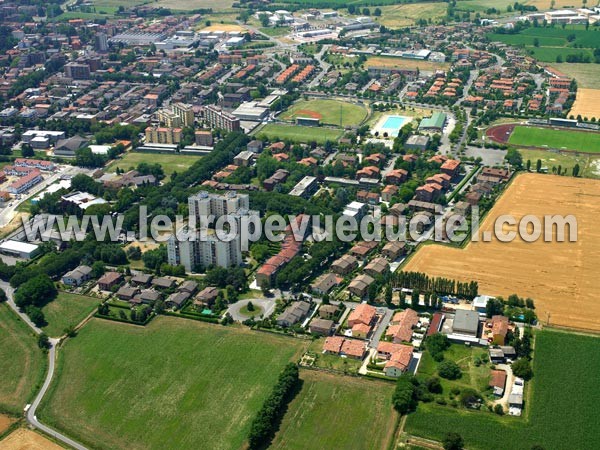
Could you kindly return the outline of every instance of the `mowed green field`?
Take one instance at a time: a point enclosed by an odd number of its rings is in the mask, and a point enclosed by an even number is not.
[[[303,143],[314,141],[321,144],[328,140],[331,141],[336,141],[342,136],[342,130],[329,128],[300,126],[293,125],[277,124],[269,123],[255,133],[258,139],[281,140],[288,140]]]
[[[63,335],[65,328],[72,327],[77,325],[96,308],[99,303],[99,299],[65,292],[59,292],[57,298],[43,307],[43,311],[47,324],[43,329],[45,333],[52,337],[58,337]]]
[[[254,332],[244,328],[225,327],[179,318],[160,316],[144,328],[94,318],[83,327],[76,338],[68,341],[61,351],[56,378],[37,416],[95,449],[202,448],[230,450],[240,448],[245,441],[251,421],[274,385],[283,366],[301,354],[304,345],[302,341],[266,333]]]
[[[162,166],[166,176],[168,176],[174,172],[182,172],[188,169],[197,160],[202,156],[177,154],[160,154],[156,153],[130,152],[124,154],[121,159],[118,159],[108,167],[108,171],[116,171],[117,167],[126,171],[132,168],[136,168],[138,164],[143,163],[154,164],[158,163]]]
[[[540,147],[544,147],[577,151],[591,153],[600,153],[600,133],[577,131],[572,131],[560,129],[547,128],[524,126],[516,126],[509,139],[509,144],[518,145]]]
[[[580,176],[596,178],[599,176],[594,172],[594,168],[590,166],[590,162],[599,159],[585,155],[569,153],[561,153],[545,150],[518,149],[522,156],[525,164],[527,160],[531,160],[531,170],[535,170],[537,160],[540,159],[542,162],[542,167],[547,167],[549,173],[553,173],[552,168],[560,166],[563,173],[566,169],[566,175],[571,175],[573,167],[578,164],[580,168]]]
[[[387,449],[393,437],[397,415],[392,407],[391,401],[394,385],[390,383],[307,370],[302,370],[300,375],[303,382],[302,389],[290,404],[277,434],[270,448],[283,450],[328,449],[360,450]]]
[[[537,444],[547,449],[569,448],[574,449],[587,449],[600,448],[600,434],[597,429],[598,417],[598,392],[597,379],[600,368],[600,337],[572,334],[546,329],[537,333],[533,366],[534,376],[528,388],[529,394],[526,399],[525,416],[520,418],[496,415],[488,413],[456,410],[448,406],[443,407],[433,403],[420,404],[416,413],[409,415],[406,423],[405,432],[415,435],[440,440],[450,431],[458,432],[464,439],[466,448],[488,450],[521,449],[526,450]]]
[[[304,117],[319,118],[322,124],[326,124],[338,126],[346,127],[347,126],[358,126],[367,116],[367,110],[364,106],[343,101],[331,100],[312,99],[310,100],[301,100],[295,103],[287,110],[280,115],[280,119],[294,121],[298,117]]]
[[[27,403],[31,401],[37,389],[41,384],[45,375],[47,357],[38,347],[36,338],[33,336],[33,332],[7,304],[0,304],[0,371],[2,378],[0,385],[0,411],[15,414],[20,414]]]
[[[509,34],[489,33],[487,36],[490,40],[502,42],[514,46],[522,46],[531,51],[533,56],[538,59],[545,62],[557,62],[557,57],[560,57],[564,63],[568,55],[579,55],[588,56],[593,63],[593,49],[599,47],[600,39],[600,31],[592,27],[587,31],[583,25],[569,25],[564,28],[558,26],[554,27],[533,27],[527,28],[516,34]]]
[[[600,64],[568,63],[554,63],[552,67],[567,75],[576,79],[578,87],[579,88],[600,89]]]

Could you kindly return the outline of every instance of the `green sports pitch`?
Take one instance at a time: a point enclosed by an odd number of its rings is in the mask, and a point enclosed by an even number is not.
[[[589,153],[600,153],[600,133],[589,132],[585,131],[573,131],[561,129],[522,126],[516,126],[509,139],[509,144],[523,146],[575,151]]]

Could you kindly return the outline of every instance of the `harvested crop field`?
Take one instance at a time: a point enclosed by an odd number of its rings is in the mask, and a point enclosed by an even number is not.
[[[577,90],[577,96],[572,108],[569,113],[569,117],[572,115],[576,117],[580,114],[582,118],[600,118],[600,89],[586,89],[582,88]]]
[[[594,221],[600,213],[600,182],[596,180],[536,174],[524,174],[517,177],[501,197],[480,226],[480,233],[494,230],[494,222],[501,214],[513,215],[517,221],[525,215],[532,214],[542,220],[544,215],[576,215],[578,229],[577,242],[525,242],[518,238],[511,243],[502,243],[495,239],[490,242],[471,242],[463,249],[434,245],[423,246],[410,260],[403,270],[424,272],[433,276],[442,276],[465,281],[478,280],[480,293],[507,296],[513,293],[535,299],[537,316],[545,322],[550,312],[550,324],[600,332],[600,322],[596,319],[600,311],[600,303],[597,299],[600,289],[597,283],[597,256],[600,251],[600,229]]]
[[[63,448],[41,435],[31,430],[24,428],[19,428],[13,432],[0,442],[0,448],[3,450],[62,450]]]

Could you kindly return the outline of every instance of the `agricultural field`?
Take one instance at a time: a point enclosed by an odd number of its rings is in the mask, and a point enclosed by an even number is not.
[[[301,390],[290,404],[270,449],[302,450],[309,448],[318,448],[356,450],[387,449],[393,437],[397,416],[392,407],[391,400],[394,384],[386,382],[328,374],[309,370],[302,370],[300,376],[303,383]]]
[[[443,63],[419,60],[408,59],[392,57],[378,56],[372,56],[367,59],[365,66],[367,69],[372,66],[401,69],[418,69],[422,71],[428,71],[432,72],[439,69],[444,71],[450,67],[450,63]]]
[[[38,348],[37,341],[28,327],[8,305],[0,303],[0,373],[2,373],[2,382],[0,386],[0,411],[15,414],[21,414],[26,403],[32,399],[36,390],[41,384],[45,374],[46,364],[47,359],[43,352]]]
[[[423,18],[437,20],[446,15],[446,5],[443,3],[410,3],[406,4],[379,7],[382,11],[381,17],[373,17],[374,20],[383,25],[390,28],[402,27],[414,25],[417,20]]]
[[[503,449],[529,449],[536,444],[546,448],[599,448],[600,436],[596,431],[597,389],[595,379],[600,367],[600,338],[596,337],[566,333],[546,329],[537,333],[533,366],[534,373],[525,407],[525,415],[520,418],[485,413],[456,410],[448,406],[443,407],[434,403],[420,404],[416,413],[409,415],[406,423],[405,432],[419,436],[441,440],[449,430],[457,432],[464,438],[466,448],[486,450]]]
[[[600,64],[570,63],[554,63],[552,67],[573,78],[577,81],[578,88],[593,89],[600,89]]]
[[[530,159],[532,170],[535,170],[536,163],[538,159],[542,161],[542,167],[546,167],[549,173],[554,173],[552,169],[554,166],[557,170],[560,165],[562,172],[571,175],[574,165],[578,164],[580,168],[580,175],[584,177],[595,178],[600,177],[600,173],[595,166],[595,162],[600,162],[600,159],[586,155],[571,153],[563,153],[547,150],[519,149],[524,162]]]
[[[569,112],[569,116],[588,118],[595,118],[600,119],[600,89],[589,89],[579,88],[577,91],[577,96],[572,108]]]
[[[600,34],[598,30],[591,28],[587,31],[583,25],[567,25],[564,30],[562,27],[531,27],[523,30],[517,34],[506,34],[490,33],[486,36],[491,40],[501,42],[518,47],[524,47],[528,51],[536,58],[541,61],[554,63],[559,62],[567,62],[567,56],[572,55],[580,55],[589,57],[591,62],[594,62],[593,49],[597,47]]]
[[[600,153],[600,133],[577,131],[569,131],[562,129],[558,129],[523,126],[517,126],[512,133],[508,142],[513,145],[518,145],[536,147],[544,147],[576,151],[588,153]]]
[[[159,163],[163,168],[164,172],[167,177],[174,172],[182,172],[188,169],[197,160],[202,156],[178,154],[161,154],[153,153],[133,152],[131,151],[124,154],[121,158],[116,160],[108,166],[108,171],[114,171],[118,168],[126,171],[135,167],[142,162],[154,164]]]
[[[514,1],[510,0],[459,0],[457,3],[457,9],[461,11],[466,10],[476,12],[480,12],[485,11],[490,8],[494,8],[505,14],[515,14],[513,13],[508,13],[507,8],[514,5]],[[519,3],[526,5],[535,6],[541,11],[550,9],[550,0],[524,0]],[[565,7],[573,7],[577,5],[571,0],[555,0],[555,8],[557,9]]]
[[[600,228],[594,223],[600,212],[600,181],[573,177],[536,174],[521,174],[513,181],[481,224],[480,230],[493,232],[495,219],[505,214],[514,216],[517,221],[525,215],[532,214],[541,219],[547,214],[576,215],[578,231],[577,242],[525,242],[518,238],[509,243],[503,243],[494,238],[491,242],[471,242],[463,249],[437,245],[422,246],[410,259],[402,270],[424,272],[431,276],[438,276],[465,281],[478,280],[480,294],[508,296],[513,293],[534,299],[538,316],[545,324],[549,318],[551,324],[575,328],[600,331],[600,323],[596,318],[600,312],[600,304],[597,300],[600,289],[596,281],[596,261],[600,245]],[[565,270],[566,264],[571,269]]]
[[[298,117],[307,117],[320,119],[322,124],[334,125],[343,127],[350,126],[357,126],[361,124],[367,116],[368,110],[362,105],[343,101],[333,100],[312,99],[308,100],[301,100],[296,102],[278,117],[283,120],[294,121]]]
[[[18,428],[0,441],[0,448],[4,450],[62,450],[63,447],[34,431],[27,428]]]
[[[225,327],[179,318],[160,316],[145,327],[134,326],[92,318],[73,340],[69,340],[61,351],[55,380],[38,413],[38,417],[91,447],[100,449],[193,448],[232,449],[241,447],[245,441],[251,421],[274,385],[281,370],[289,361],[297,359],[303,352],[305,344],[301,341],[267,333],[254,332],[245,328]]]
[[[269,123],[255,133],[258,139],[263,138],[274,140],[288,140],[296,142],[305,143],[312,141],[322,144],[326,141],[336,141],[342,136],[342,130],[338,129],[319,127],[312,127],[292,125],[278,124]]]
[[[63,335],[66,328],[73,327],[77,325],[95,309],[99,303],[98,299],[86,296],[64,292],[59,292],[57,298],[43,307],[43,311],[47,324],[42,330],[51,337],[59,337]]]

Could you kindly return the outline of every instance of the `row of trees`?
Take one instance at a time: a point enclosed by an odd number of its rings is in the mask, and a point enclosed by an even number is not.
[[[298,366],[290,362],[284,369],[281,374],[269,397],[264,402],[262,407],[258,412],[252,423],[249,436],[248,437],[250,448],[255,449],[264,447],[271,439],[284,412],[285,406],[290,402],[300,385]]]
[[[464,298],[472,299],[478,295],[478,284],[476,281],[464,282],[441,277],[431,277],[424,273],[420,272],[412,272],[400,271],[392,275],[391,282],[393,287],[418,290],[422,292],[439,294],[444,295],[455,295]]]

